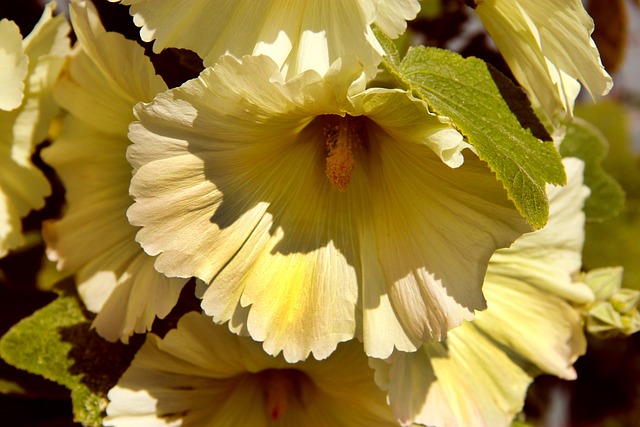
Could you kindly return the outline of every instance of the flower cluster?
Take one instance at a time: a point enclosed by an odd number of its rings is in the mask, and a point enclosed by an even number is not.
[[[170,90],[139,43],[105,29],[95,6],[87,0],[71,0],[68,21],[49,3],[40,22],[24,42],[12,21],[0,21],[0,117],[0,257],[22,244],[20,218],[43,205],[50,183],[30,161],[36,146],[48,136],[51,144],[40,151],[43,161],[55,171],[65,190],[66,205],[62,217],[45,220],[42,230],[47,256],[65,276],[72,275],[95,332],[106,341],[127,343],[144,333],[147,339],[109,394],[103,421],[105,426],[391,426],[396,425],[507,426],[522,408],[528,385],[540,372],[575,379],[574,361],[587,350],[582,321],[597,298],[580,276],[585,217],[582,208],[590,192],[583,182],[584,163],[576,158],[562,159],[557,149],[581,86],[593,94],[605,94],[612,87],[590,35],[594,26],[579,1],[479,0],[471,3],[530,100],[525,113],[511,111],[503,88],[521,93],[515,84],[485,68],[465,82],[451,76],[461,57],[439,65],[414,59],[430,51],[415,49],[401,63],[392,45],[420,10],[419,0],[121,0],[155,54],[169,48],[190,49],[203,59],[203,71]],[[434,98],[464,96],[473,84],[493,102],[481,125],[463,103],[443,111]],[[156,328],[184,300],[190,309],[164,337]],[[547,129],[546,142],[518,125],[521,113]],[[517,123],[517,132],[503,138],[503,123]],[[77,36],[73,49],[69,48],[68,28]],[[549,218],[544,228],[535,218]]]

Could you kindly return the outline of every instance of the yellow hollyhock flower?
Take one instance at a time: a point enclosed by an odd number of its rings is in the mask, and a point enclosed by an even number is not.
[[[271,357],[263,352],[259,344],[249,338],[232,335],[224,326],[214,325],[210,319],[192,311],[181,318],[176,329],[171,331],[162,339],[150,333],[145,343],[136,355],[131,365],[108,395],[109,401],[104,425],[116,427],[141,426],[180,426],[187,427],[218,426],[248,426],[255,427],[275,425],[297,427],[330,426],[397,426],[382,391],[376,386],[361,345],[354,341],[341,345],[331,357],[321,362],[311,360],[289,365],[282,357]]]
[[[327,357],[339,342],[360,336],[368,354],[386,358],[394,347],[411,352],[420,342],[438,339],[486,306],[480,289],[490,254],[530,229],[507,198],[505,190],[490,171],[467,147],[461,135],[443,118],[430,113],[426,104],[402,90],[376,88],[364,90],[360,68],[338,63],[323,78],[312,70],[285,81],[276,64],[267,56],[246,56],[242,62],[226,55],[215,68],[206,69],[199,77],[134,108],[139,121],[131,124],[128,157],[136,172],[130,190],[136,201],[127,213],[132,224],[143,227],[136,237],[149,254],[158,256],[155,268],[171,277],[197,277],[210,285],[203,293],[202,308],[219,323],[229,321],[233,331],[246,330],[271,355],[282,351],[289,362],[305,359],[311,351],[318,360]]]
[[[606,95],[612,87],[612,81],[602,65],[597,47],[590,36],[595,26],[580,0],[474,0],[477,5],[475,10],[518,81],[526,91],[535,107],[545,115],[548,122],[557,129],[567,117],[572,117],[574,102],[580,90],[580,82],[591,95]]]
[[[44,140],[51,120],[59,111],[51,95],[52,86],[70,49],[68,36],[69,26],[63,16],[54,17],[55,1],[46,6],[40,19],[28,37],[22,40],[18,27],[7,19],[0,21],[0,206],[0,258],[24,243],[20,221],[29,211],[44,207],[44,199],[51,191],[48,181],[42,173],[31,161],[35,146]]]
[[[406,20],[414,19],[420,8],[419,0],[294,0],[265,0],[261,1],[247,0],[233,1],[213,0],[112,0],[131,6],[130,12],[134,17],[134,22],[141,28],[141,38],[146,41],[155,41],[153,48],[156,53],[168,47],[178,47],[193,50],[204,59],[205,66],[212,66],[222,54],[229,53],[238,57],[250,54],[264,54],[272,57],[289,77],[312,68],[323,75],[336,59],[348,56],[361,62],[369,76],[373,76],[384,52],[370,28],[374,23],[391,38],[395,38],[406,30]]]
[[[78,43],[65,73],[55,85],[55,98],[68,113],[61,133],[43,153],[43,157],[58,173],[66,190],[67,209],[61,219],[45,223],[43,232],[47,247],[47,255],[64,272],[75,273],[80,296],[90,311],[98,313],[93,325],[101,336],[113,341],[119,339],[125,342],[135,332],[146,332],[157,315],[163,318],[173,307],[186,280],[169,279],[155,271],[152,258],[146,255],[135,241],[136,229],[127,222],[126,211],[132,201],[128,193],[131,170],[126,158],[128,124],[134,120],[133,105],[142,100],[150,100],[157,93],[167,89],[140,46],[118,34],[105,31],[92,4],[81,0],[70,3],[70,12]]]
[[[585,284],[572,281],[581,266],[580,256],[584,238],[584,215],[581,210],[589,191],[582,184],[583,163],[576,159],[564,159],[569,183],[565,187],[548,186],[550,209],[549,223],[544,228],[522,236],[510,248],[497,250],[489,264],[483,289],[487,300],[488,310],[477,314],[475,319],[450,332],[446,340],[440,343],[428,343],[415,353],[395,352],[387,361],[371,360],[376,369],[376,380],[381,387],[389,391],[389,398],[395,414],[403,424],[416,423],[441,427],[470,426],[498,427],[511,425],[512,419],[522,408],[528,386],[536,375],[546,373],[572,380],[577,376],[571,364],[586,350],[586,342],[582,328],[581,307],[586,307],[595,297]]]

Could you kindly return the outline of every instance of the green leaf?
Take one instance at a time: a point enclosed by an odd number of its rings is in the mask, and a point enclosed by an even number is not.
[[[560,147],[560,152],[563,157],[576,157],[582,159],[585,164],[584,183],[591,189],[591,193],[585,204],[584,210],[588,219],[592,220],[601,221],[618,215],[624,206],[625,194],[621,186],[609,175],[605,171],[602,166],[602,162],[606,155],[608,143],[603,134],[595,127],[586,121],[576,117],[572,123],[567,126],[566,135]]]
[[[374,26],[373,29],[374,34],[385,51],[384,61],[394,68],[397,68],[400,64],[401,59],[400,54],[394,41],[388,37],[378,28]]]
[[[61,384],[71,390],[75,420],[86,426],[101,426],[103,413],[107,403],[106,394],[115,384],[130,362],[138,346],[109,343],[90,330],[90,320],[84,311],[72,285],[68,285],[61,295],[51,303],[18,323],[5,334],[0,341],[0,356],[9,364]]]
[[[422,98],[439,114],[450,117],[458,128],[475,148],[480,158],[487,163],[507,190],[508,194],[525,219],[535,228],[542,228],[548,219],[548,201],[546,195],[546,183],[560,185],[565,184],[566,178],[560,156],[552,143],[540,141],[551,139],[535,115],[525,94],[506,77],[480,59],[463,57],[453,52],[432,48],[419,47],[410,50],[398,69],[394,69],[394,62],[383,64],[391,67],[391,71],[401,75],[399,82]]]

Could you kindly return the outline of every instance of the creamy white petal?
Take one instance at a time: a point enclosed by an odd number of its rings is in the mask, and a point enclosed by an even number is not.
[[[582,318],[579,307],[593,300],[593,295],[583,283],[574,283],[571,277],[573,262],[564,262],[563,252],[575,252],[579,263],[584,235],[584,214],[580,211],[589,192],[582,184],[583,163],[576,159],[564,159],[569,181],[565,187],[548,187],[551,214],[548,224],[542,229],[522,236],[510,248],[497,250],[489,264],[483,287],[488,307],[472,320],[451,331],[442,343],[425,344],[415,353],[394,352],[386,361],[371,359],[370,364],[376,368],[376,382],[387,391],[395,416],[404,424],[416,423],[443,426],[508,426],[517,412],[521,410],[529,383],[540,373],[552,374],[567,379],[576,378],[572,363],[586,350],[586,342],[582,328]],[[557,253],[561,260],[557,262],[548,262]]]
[[[53,82],[58,75],[69,49],[69,26],[63,16],[53,17],[55,2],[51,2],[45,8],[42,16],[28,37],[21,41],[20,52],[13,52],[19,57],[26,55],[28,59],[27,75],[24,79],[24,87],[22,101],[17,107],[8,112],[0,108],[0,188],[2,202],[0,206],[0,257],[6,255],[9,250],[19,247],[24,241],[21,231],[20,219],[30,211],[44,206],[44,199],[51,191],[47,180],[40,170],[32,164],[31,159],[35,146],[44,139],[52,119],[59,109],[52,98],[51,93]],[[10,34],[4,34],[2,43],[8,43],[16,48],[14,39],[16,29],[12,29]],[[27,61],[18,60],[18,67],[27,66]],[[8,24],[2,24],[5,33]],[[23,71],[17,71],[22,77]]]
[[[126,135],[129,122],[133,120],[133,105],[139,100],[149,100],[158,92],[166,89],[141,47],[118,34],[104,32],[94,7],[85,2],[72,2],[71,15],[80,46],[75,52],[68,69],[56,86],[55,95],[60,104],[69,110],[60,135],[43,153],[44,160],[56,170],[66,189],[67,209],[61,219],[45,223],[43,230],[49,258],[56,261],[59,270],[75,274],[80,296],[90,311],[97,313],[93,325],[101,336],[111,341],[120,340],[127,342],[130,335],[149,330],[155,318],[166,316],[176,303],[185,280],[169,278],[155,271],[153,258],[147,256],[135,241],[136,228],[128,224],[126,210],[132,202],[128,190],[132,170],[125,157],[127,147],[130,143]]]
[[[390,409],[386,403],[383,392],[376,387],[361,346],[355,342],[345,343],[329,358],[321,362],[313,360],[290,365],[281,357],[272,357],[263,352],[259,344],[250,339],[233,335],[223,326],[215,325],[203,315],[191,312],[180,320],[176,329],[171,331],[162,340],[151,333],[129,368],[108,395],[110,400],[104,424],[117,427],[130,425],[137,420],[138,425],[227,426],[249,425],[258,426],[280,425],[294,427],[394,425]]]
[[[249,54],[265,54],[270,56],[287,75],[292,76],[310,69],[324,74],[335,60],[348,57],[361,62],[369,76],[373,76],[384,52],[372,32],[371,26],[374,22],[390,37],[395,38],[406,29],[406,21],[415,17],[420,7],[418,0],[353,0],[331,1],[301,0],[274,0],[260,1],[240,0],[232,2],[217,0],[121,0],[122,4],[131,6],[130,11],[141,30],[142,40],[154,42],[154,51],[158,52],[168,47],[190,48],[201,56],[207,66],[213,65],[222,54],[229,53],[239,57]]]
[[[271,354],[282,352],[288,361],[302,360],[312,353],[317,358],[326,358],[339,342],[362,336],[368,353],[385,358],[396,347],[412,351],[420,341],[439,338],[485,305],[479,288],[489,256],[497,247],[506,246],[530,228],[519,215],[494,176],[469,150],[467,163],[461,151],[468,146],[447,121],[429,113],[427,105],[402,91],[375,89],[357,93],[359,72],[347,66],[333,68],[323,78],[310,71],[286,82],[274,62],[265,56],[243,58],[243,63],[227,55],[215,68],[205,70],[201,76],[136,107],[138,122],[131,124],[128,158],[137,171],[130,188],[136,202],[127,213],[132,224],[143,227],[136,237],[147,253],[158,256],[155,268],[171,277],[196,277],[211,285],[203,294],[203,309],[219,323],[229,321],[233,331],[245,330]],[[345,182],[331,181],[328,141],[340,129],[348,134],[343,160],[351,165]],[[376,334],[374,329],[389,321],[386,335]]]
[[[574,101],[580,89],[580,83],[592,94],[604,95],[612,88],[612,80],[603,68],[597,48],[590,36],[593,31],[593,22],[586,12],[580,0],[479,0],[475,9],[518,81],[527,92],[535,107],[539,108],[549,122],[557,129],[564,119],[572,116]]]

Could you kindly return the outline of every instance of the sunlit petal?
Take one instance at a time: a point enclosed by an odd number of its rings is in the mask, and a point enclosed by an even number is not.
[[[590,36],[594,28],[593,22],[585,10],[581,0],[477,0],[475,10],[495,42],[516,78],[527,92],[535,107],[539,108],[553,127],[558,128],[566,117],[571,117],[575,100],[580,89],[580,83],[592,95],[605,95],[612,88],[612,80],[603,68],[598,50]]]
[[[485,305],[480,288],[490,254],[498,247],[508,246],[517,236],[530,229],[507,198],[504,190],[485,164],[480,162],[465,142],[447,120],[430,113],[425,103],[400,90],[360,88],[358,69],[339,63],[323,78],[312,70],[286,81],[271,58],[247,56],[241,62],[226,55],[215,68],[206,69],[199,78],[157,96],[153,102],[136,106],[137,121],[130,126],[128,157],[136,172],[130,189],[136,201],[127,212],[132,224],[143,227],[136,237],[149,255],[158,255],[155,268],[171,277],[197,277],[210,286],[203,294],[202,308],[219,323],[229,321],[232,331],[246,331],[272,355],[282,351],[289,362],[305,359],[311,352],[318,359],[327,357],[339,343],[357,336],[364,339],[368,354],[386,358],[395,347],[412,352],[421,342],[440,338]],[[375,333],[382,326],[389,334]]]
[[[19,28],[14,22],[3,18],[0,22],[0,85],[3,89],[0,93],[0,110],[12,110],[18,107],[22,103],[25,87],[24,80],[27,75],[28,56],[24,52],[22,43],[22,39]]]
[[[267,54],[290,76],[312,69],[324,74],[336,59],[349,57],[362,63],[368,75],[373,76],[383,52],[370,27],[374,23],[394,39],[406,29],[406,20],[414,19],[420,7],[418,0],[353,0],[331,1],[299,0],[276,0],[260,1],[240,0],[232,2],[213,0],[120,0],[123,5],[131,5],[130,13],[141,30],[141,36],[144,41],[154,41],[154,51],[159,52],[168,47],[190,48],[201,56],[207,66],[213,65],[221,54],[230,53],[238,57],[250,54]]]

